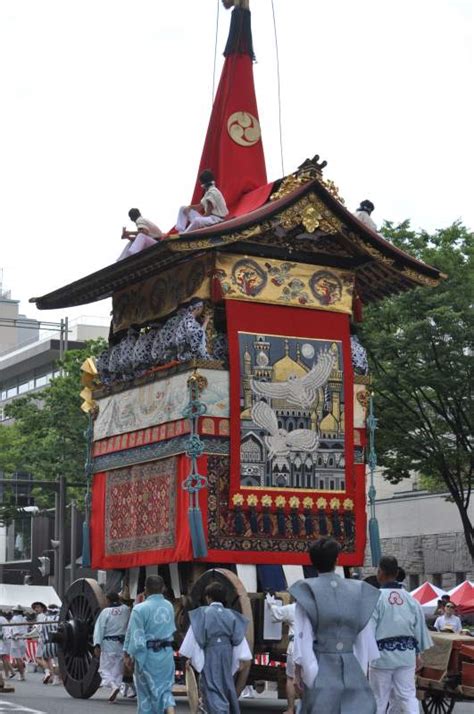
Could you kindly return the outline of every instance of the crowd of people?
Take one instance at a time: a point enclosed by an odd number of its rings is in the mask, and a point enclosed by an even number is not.
[[[403,572],[394,556],[382,556],[373,584],[353,578],[346,579],[335,573],[340,546],[334,539],[325,536],[311,545],[309,555],[318,575],[298,582],[289,589],[292,603],[283,605],[269,592],[265,597],[273,621],[288,623],[288,646],[286,656],[287,695],[288,704],[285,714],[354,714],[419,713],[414,676],[421,665],[420,654],[433,645],[421,606],[403,587]],[[172,692],[175,679],[174,654],[177,648],[174,639],[176,627],[173,607],[164,595],[164,582],[160,576],[148,576],[145,585],[145,601],[135,605],[131,611],[121,603],[116,593],[108,593],[108,607],[99,615],[94,632],[95,653],[99,658],[103,685],[111,688],[110,701],[114,701],[123,687],[123,675],[133,669],[139,711],[173,712],[175,706]],[[206,588],[202,605],[189,613],[190,625],[178,652],[198,674],[202,711],[208,714],[235,714],[240,711],[234,676],[238,669],[253,658],[245,636],[248,622],[242,615],[226,607],[226,593],[220,584],[213,583]],[[458,633],[462,625],[448,596],[439,605],[440,609],[432,630]]]
[[[34,643],[34,647],[30,652],[30,658],[33,665],[40,668],[44,672],[43,683],[56,685],[61,683],[57,657],[57,646],[52,640],[51,635],[58,629],[59,615],[59,608],[54,604],[47,606],[41,602],[33,602],[30,609],[32,613],[27,613],[25,608],[19,605],[10,612],[0,612],[0,659],[6,681],[18,677],[20,681],[26,681],[26,667],[28,643]],[[0,689],[4,688],[4,678],[0,671]]]
[[[364,581],[354,578],[343,578],[335,572],[341,545],[331,537],[323,537],[311,545],[309,555],[318,576],[299,581],[289,588],[291,603],[284,605],[267,592],[266,605],[274,622],[285,622],[288,626],[288,644],[286,656],[287,714],[361,714],[418,714],[415,675],[421,664],[420,655],[433,644],[421,605],[403,588],[404,573],[393,556],[382,556],[376,575]],[[165,582],[159,575],[146,578],[144,592],[131,609],[115,591],[107,594],[107,605],[98,615],[93,634],[94,655],[98,658],[103,687],[110,689],[109,701],[114,703],[119,695],[138,699],[138,712],[171,713],[175,711],[173,688],[175,683],[176,625],[173,605],[165,596]],[[214,581],[205,589],[201,606],[189,612],[189,627],[179,650],[180,657],[186,659],[185,667],[198,673],[202,712],[209,714],[236,714],[241,711],[233,675],[254,657],[246,639],[248,619],[226,605],[226,591]],[[57,606],[34,602],[29,616],[19,605],[10,613],[0,613],[0,658],[6,680],[16,677],[25,681],[25,658],[28,641],[37,643],[33,663],[43,671],[43,683],[61,684],[56,647],[52,637],[58,626],[59,612]],[[463,626],[447,594],[439,600],[431,630],[458,634]],[[0,687],[4,681],[0,673]]]

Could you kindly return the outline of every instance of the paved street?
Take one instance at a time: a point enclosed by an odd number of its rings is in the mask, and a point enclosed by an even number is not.
[[[15,712],[19,714],[86,714],[93,714],[103,712],[113,712],[127,714],[136,714],[136,701],[130,700],[118,699],[111,710],[111,705],[107,700],[108,693],[101,689],[91,700],[75,700],[69,697],[61,685],[56,687],[41,685],[41,674],[29,674],[26,682],[15,681],[14,685],[16,689],[15,694],[5,695],[0,695],[0,712]],[[265,697],[252,700],[241,700],[241,714],[281,714],[284,710],[284,702]],[[457,704],[454,709],[454,714],[474,714],[474,708],[474,704]],[[189,710],[185,700],[179,700],[177,710],[179,714],[187,714]]]
[[[26,682],[13,681],[16,690],[14,694],[0,695],[0,712],[15,712],[19,714],[86,714],[93,714],[103,712],[113,712],[127,714],[136,714],[136,700],[125,700],[120,697],[113,706],[106,700],[110,692],[100,689],[92,699],[88,700],[71,699],[62,686],[42,685],[41,681],[42,675],[28,673]],[[275,714],[279,714],[284,711],[285,702],[279,702],[275,699],[260,699],[256,700],[241,701],[241,708],[242,714],[256,714],[265,712]],[[179,714],[187,714],[189,710],[185,699],[178,699],[178,705],[177,710]]]

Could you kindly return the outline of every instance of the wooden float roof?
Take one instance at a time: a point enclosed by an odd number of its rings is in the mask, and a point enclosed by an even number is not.
[[[269,200],[263,205],[251,212],[210,227],[179,235],[171,235],[145,251],[95,272],[43,296],[31,299],[39,309],[59,309],[90,303],[112,296],[117,291],[160,273],[164,269],[192,259],[196,255],[215,250],[269,257],[313,264],[344,267],[355,271],[357,291],[364,304],[422,285],[435,287],[444,276],[437,269],[419,261],[395,246],[362,223],[342,203],[333,184],[323,179],[320,166],[313,160],[302,165],[298,171],[275,184]]]

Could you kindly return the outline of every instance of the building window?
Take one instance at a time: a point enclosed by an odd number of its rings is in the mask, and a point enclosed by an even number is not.
[[[8,399],[16,396],[17,394],[17,387],[16,385],[7,389],[7,397]]]
[[[456,572],[456,585],[459,585],[463,583],[466,579],[466,573],[464,572]]]
[[[10,524],[7,529],[6,536],[6,561],[22,561],[31,559],[31,532],[32,524],[31,515],[15,518]]]
[[[434,573],[432,576],[432,581],[435,586],[441,588],[442,586],[442,574],[438,573]]]
[[[23,382],[25,383],[21,383],[18,388],[18,392],[19,394],[23,394],[29,391],[29,383],[27,382]]]
[[[335,490],[335,484],[334,480],[330,480],[330,490]]]
[[[420,586],[420,578],[419,574],[409,574],[409,588],[410,592]]]

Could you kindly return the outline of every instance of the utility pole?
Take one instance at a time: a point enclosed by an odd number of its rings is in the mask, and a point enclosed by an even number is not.
[[[58,537],[59,545],[57,550],[58,552],[58,565],[57,590],[59,598],[62,600],[65,592],[65,532],[66,510],[66,480],[63,474],[59,476],[58,493]]]

